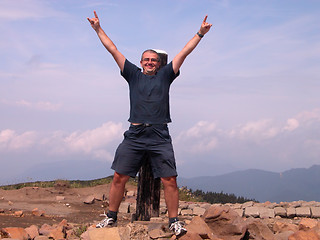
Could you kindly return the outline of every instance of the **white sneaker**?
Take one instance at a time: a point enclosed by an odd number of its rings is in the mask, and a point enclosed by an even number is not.
[[[116,225],[116,220],[115,220],[112,218],[108,217],[106,213],[104,211],[104,214],[100,214],[100,216],[104,216],[105,218],[97,224],[96,223],[96,228],[98,228],[111,227]]]
[[[183,223],[185,222],[177,221],[173,223],[172,223],[169,228],[172,232],[173,231],[176,236],[182,235],[187,232],[187,229],[185,228],[184,227],[185,224]]]

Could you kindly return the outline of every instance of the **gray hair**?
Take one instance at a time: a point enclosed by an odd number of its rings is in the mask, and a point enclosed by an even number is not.
[[[153,53],[157,54],[158,63],[159,62],[161,62],[161,59],[159,54],[158,54],[159,53],[152,49],[148,49],[144,51],[141,56],[141,62],[143,59],[143,54],[147,52]]]

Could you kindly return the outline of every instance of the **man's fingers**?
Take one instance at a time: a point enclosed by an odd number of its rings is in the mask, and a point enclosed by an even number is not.
[[[207,19],[208,15],[206,15],[203,21],[205,23]]]
[[[98,16],[95,10],[94,13],[94,14],[97,19],[98,17]]]

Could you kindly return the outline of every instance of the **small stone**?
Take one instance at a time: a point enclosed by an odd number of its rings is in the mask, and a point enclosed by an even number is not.
[[[128,191],[127,193],[127,197],[134,197],[136,195],[135,192],[136,191]]]
[[[14,216],[18,217],[22,217],[23,215],[23,211],[19,210],[21,211],[16,211],[14,212]]]
[[[163,222],[163,218],[159,217],[151,217],[150,220],[150,222]]]
[[[41,210],[40,210],[37,208],[36,208],[32,210],[32,214],[35,216],[44,216],[45,212]]]
[[[65,198],[64,196],[56,196],[56,200],[58,201],[62,201],[66,199]]]
[[[96,198],[92,195],[88,196],[84,199],[83,203],[84,202],[86,204],[93,204],[95,199]]]
[[[182,209],[181,211],[181,215],[185,216],[192,215],[193,215],[193,210],[191,209]]]

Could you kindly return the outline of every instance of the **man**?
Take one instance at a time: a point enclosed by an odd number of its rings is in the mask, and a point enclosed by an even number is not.
[[[186,232],[182,222],[177,219],[178,213],[179,195],[176,180],[177,175],[174,154],[170,136],[168,130],[167,123],[171,122],[169,108],[169,89],[172,82],[180,74],[179,70],[186,57],[189,55],[198,44],[202,38],[210,29],[212,25],[206,22],[207,16],[203,20],[200,29],[186,45],[174,58],[170,63],[160,68],[161,63],[159,55],[154,50],[146,50],[142,55],[140,63],[143,71],[129,61],[128,61],[102,29],[96,11],[93,18],[87,18],[102,43],[107,50],[113,57],[121,71],[121,75],[125,78],[129,85],[130,95],[130,116],[128,121],[131,123],[129,129],[124,134],[124,139],[117,149],[113,163],[111,168],[115,171],[109,194],[109,209],[104,219],[95,227],[102,227],[111,226],[115,224],[117,220],[117,213],[124,193],[125,185],[130,177],[135,177],[140,167],[145,156],[148,156],[151,162],[151,167],[155,178],[160,177],[164,187],[165,201],[167,206],[169,218],[169,227],[176,235],[180,235]]]

